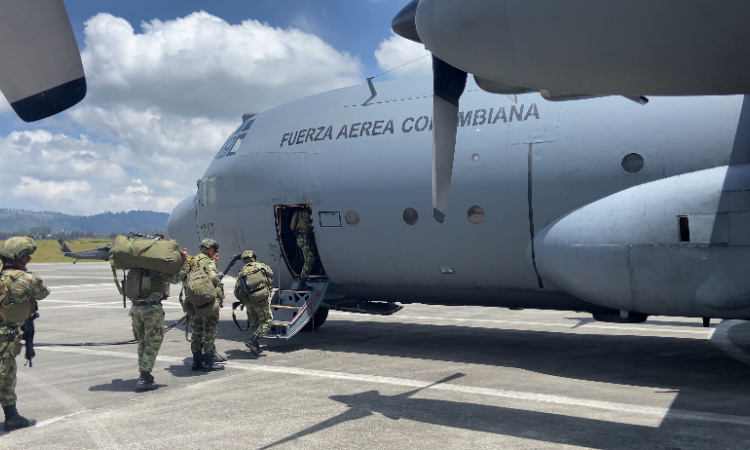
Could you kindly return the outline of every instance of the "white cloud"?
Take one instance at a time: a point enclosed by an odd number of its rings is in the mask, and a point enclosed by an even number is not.
[[[390,75],[396,77],[422,75],[432,75],[432,62],[429,51],[425,49],[424,45],[406,39],[394,34],[390,38],[383,40],[375,52],[375,57],[378,63],[379,68],[384,71],[390,70],[407,63],[412,62],[389,73]]]
[[[92,214],[107,210],[151,209],[170,212],[176,204],[195,190],[195,183],[227,137],[239,124],[243,112],[258,112],[300,97],[362,82],[362,65],[357,58],[335,49],[316,36],[296,29],[279,29],[251,19],[235,25],[204,12],[198,12],[170,21],[155,20],[141,24],[142,32],[136,32],[126,20],[102,12],[86,22],[82,58],[88,82],[88,95],[82,102],[55,120],[46,123],[78,130],[66,134],[44,130],[16,131],[0,138],[0,160],[12,162],[18,173],[5,174],[0,190],[4,206],[53,210],[74,214]],[[10,106],[0,100],[0,114]]]

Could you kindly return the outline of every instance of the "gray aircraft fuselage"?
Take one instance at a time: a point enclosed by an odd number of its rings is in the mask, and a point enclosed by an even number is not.
[[[175,207],[168,226],[170,236],[194,252],[200,239],[211,237],[220,242],[222,255],[255,249],[259,260],[272,264],[279,254],[275,210],[278,205],[311,205],[318,253],[330,283],[327,294],[351,299],[594,311],[602,308],[651,314],[738,318],[750,317],[750,283],[739,268],[748,267],[750,236],[750,170],[746,135],[737,132],[743,104],[743,96],[672,98],[653,98],[645,107],[618,96],[567,102],[548,102],[538,94],[518,95],[516,104],[503,95],[488,95],[471,82],[460,101],[460,116],[451,189],[445,222],[440,224],[431,219],[432,86],[429,78],[377,83],[374,99],[366,85],[336,90],[305,98],[260,113],[237,130],[210,164],[196,194]],[[633,153],[642,157],[643,167],[632,174],[623,169],[623,158]],[[484,221],[473,224],[466,215],[474,205],[484,209]],[[406,224],[403,211],[411,207],[420,215],[413,225]],[[344,219],[348,211],[356,211],[360,221],[353,226]],[[282,268],[282,286],[292,282],[289,270]]]

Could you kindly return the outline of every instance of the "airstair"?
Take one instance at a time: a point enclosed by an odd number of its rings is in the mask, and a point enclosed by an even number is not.
[[[294,282],[290,290],[273,289],[271,296],[271,308],[273,315],[273,322],[269,331],[263,338],[290,339],[314,318],[316,312],[321,305],[328,285],[328,281],[318,281],[307,279],[309,289],[297,290],[298,281]]]

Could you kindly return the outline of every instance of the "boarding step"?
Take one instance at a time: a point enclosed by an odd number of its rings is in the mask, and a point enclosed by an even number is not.
[[[312,318],[322,302],[328,285],[328,281],[317,281],[308,279],[307,283],[310,288],[306,290],[297,289],[298,281],[294,282],[290,289],[286,290],[273,289],[270,300],[273,317],[273,323],[265,338],[289,339],[301,330]]]

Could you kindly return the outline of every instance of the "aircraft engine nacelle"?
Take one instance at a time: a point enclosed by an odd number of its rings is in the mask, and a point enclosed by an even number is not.
[[[464,0],[420,0],[415,15],[417,36],[434,55],[465,72],[509,85],[533,89],[596,95],[702,95],[750,93],[750,59],[743,56],[750,45],[750,2],[731,2],[667,0],[564,0],[476,0],[468,3]]]
[[[707,317],[750,318],[750,169],[749,165],[714,168],[659,180],[630,188],[583,207],[553,222],[535,236],[535,264],[544,281],[588,302],[620,310],[649,314],[662,314]]]
[[[187,248],[189,253],[193,254],[197,252],[199,241],[196,225],[196,214],[192,207],[196,196],[192,196],[187,198],[178,204],[170,215],[167,226],[167,232],[170,238],[176,240],[179,244],[181,248]]]

